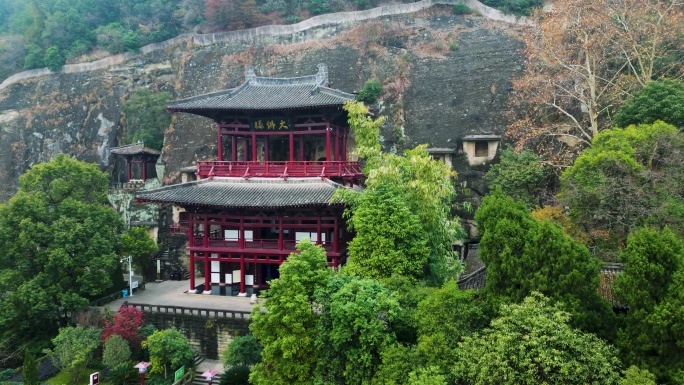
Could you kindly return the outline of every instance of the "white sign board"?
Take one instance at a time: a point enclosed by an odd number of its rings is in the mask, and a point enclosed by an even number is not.
[[[90,374],[90,385],[98,385],[99,383],[99,372],[95,372],[95,373]]]

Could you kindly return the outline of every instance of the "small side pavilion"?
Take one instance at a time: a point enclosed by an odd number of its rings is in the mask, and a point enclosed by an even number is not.
[[[127,170],[127,178],[126,182],[133,182],[137,181],[146,182],[148,178],[152,178],[156,177],[156,172],[155,165],[160,155],[160,151],[155,150],[144,146],[144,143],[138,141],[138,143],[112,148],[111,153],[115,155],[121,156],[126,160]]]

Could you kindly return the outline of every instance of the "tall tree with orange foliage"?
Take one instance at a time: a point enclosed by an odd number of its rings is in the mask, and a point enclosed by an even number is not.
[[[611,127],[613,113],[633,92],[659,76],[684,75],[681,49],[684,43],[680,36],[684,30],[684,14],[678,0],[556,0],[552,10],[536,10],[532,17],[537,21],[536,26],[527,30],[524,38],[526,45],[524,53],[527,59],[525,72],[513,82],[514,92],[510,102],[513,120],[507,134],[517,141],[518,148],[529,147],[551,164],[564,165],[570,163],[583,148],[590,146],[593,138],[601,131]]]

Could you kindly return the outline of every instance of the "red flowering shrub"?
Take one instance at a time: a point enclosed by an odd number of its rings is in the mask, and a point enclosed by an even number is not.
[[[117,335],[126,340],[133,351],[140,350],[140,340],[138,336],[138,328],[143,325],[143,311],[131,307],[121,307],[117,312],[113,314],[112,321],[106,321],[101,336],[101,340],[103,343],[112,335]]]

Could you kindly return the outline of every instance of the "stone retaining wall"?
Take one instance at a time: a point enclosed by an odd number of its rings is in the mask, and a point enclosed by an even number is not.
[[[163,306],[128,304],[128,306],[139,308],[144,311],[144,322],[153,324],[159,330],[173,327],[180,331],[189,341],[194,350],[204,356],[211,359],[220,359],[220,355],[225,349],[233,337],[249,334],[249,322],[248,313],[205,309],[195,309],[170,306]]]

